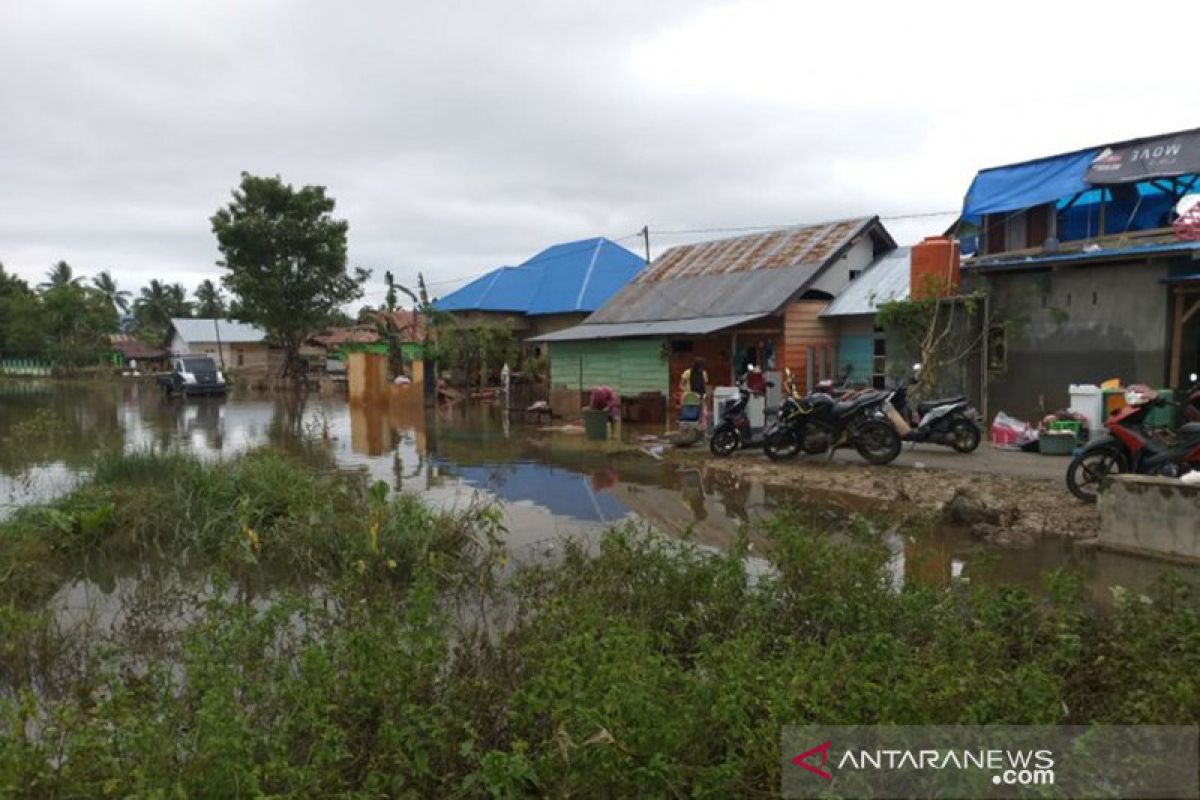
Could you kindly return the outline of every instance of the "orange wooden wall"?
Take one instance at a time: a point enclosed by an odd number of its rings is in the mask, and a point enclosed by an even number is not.
[[[818,316],[828,304],[825,300],[798,300],[787,306],[784,323],[783,367],[790,369],[797,386],[802,392],[806,386],[808,365],[808,349],[813,348],[816,365],[813,383],[823,377],[834,377],[837,342],[834,331]]]

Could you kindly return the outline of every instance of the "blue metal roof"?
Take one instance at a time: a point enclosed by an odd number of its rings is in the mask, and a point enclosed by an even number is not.
[[[1061,253],[1048,253],[1006,258],[1001,255],[974,259],[963,264],[963,269],[980,270],[1000,270],[1067,262],[1106,260],[1116,258],[1136,257],[1173,252],[1200,252],[1200,242],[1193,241],[1144,244]]]
[[[599,237],[550,246],[516,267],[500,267],[435,302],[435,309],[446,311],[495,311],[521,313],[531,315],[595,311],[637,274],[646,265],[642,258],[608,239]]]

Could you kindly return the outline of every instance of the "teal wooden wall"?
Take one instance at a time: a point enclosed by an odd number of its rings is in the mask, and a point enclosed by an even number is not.
[[[668,364],[662,357],[663,339],[627,339],[549,343],[549,353],[551,384],[572,389],[580,388],[582,373],[582,389],[586,391],[596,386],[605,385],[626,396],[655,391],[669,395],[669,379]]]
[[[844,371],[847,365],[853,366],[849,378],[849,384],[870,384],[872,378],[874,349],[874,337],[870,335],[844,335],[839,339],[837,372],[840,376]]]

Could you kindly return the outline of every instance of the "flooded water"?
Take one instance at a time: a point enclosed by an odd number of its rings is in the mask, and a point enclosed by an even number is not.
[[[720,549],[734,541],[742,524],[785,504],[805,504],[835,520],[850,513],[853,504],[835,497],[802,496],[720,473],[663,462],[641,452],[614,452],[577,434],[511,422],[495,408],[462,406],[427,412],[416,397],[373,409],[351,408],[339,397],[243,397],[165,400],[152,385],[137,382],[90,384],[0,380],[0,517],[16,507],[67,492],[79,480],[96,451],[150,447],[182,447],[207,458],[230,456],[269,441],[286,446],[303,434],[325,437],[337,462],[347,469],[361,469],[401,491],[415,492],[435,506],[450,509],[481,501],[502,503],[513,553],[552,552],[565,536],[590,537],[624,520],[645,520],[664,532]],[[1142,587],[1166,570],[1191,571],[1144,559],[1079,550],[1066,541],[1047,540],[1024,550],[1003,550],[981,544],[962,532],[947,529],[912,538],[888,533],[897,580],[914,579],[941,584],[956,578],[1039,587],[1047,571],[1066,566],[1081,568],[1096,599],[1103,602],[1111,586]],[[652,431],[625,430],[629,442]]]

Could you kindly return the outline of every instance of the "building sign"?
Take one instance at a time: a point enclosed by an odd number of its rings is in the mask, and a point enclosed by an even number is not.
[[[1139,141],[1135,143],[1104,148],[1092,161],[1084,178],[1089,184],[1098,185],[1134,182],[1159,177],[1170,177],[1200,172],[1200,130]]]

